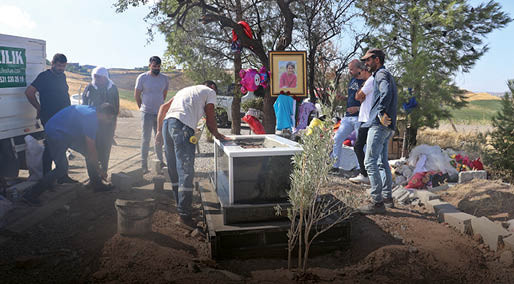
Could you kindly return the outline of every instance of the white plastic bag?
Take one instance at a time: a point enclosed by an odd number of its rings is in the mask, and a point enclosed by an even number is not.
[[[25,154],[26,158],[26,163],[29,170],[29,176],[28,181],[37,181],[43,177],[43,170],[42,159],[44,150],[44,146],[40,142],[30,135],[26,135],[24,139],[26,144],[26,150]]]
[[[431,146],[424,144],[417,146],[410,152],[408,161],[410,166],[415,166],[422,157],[426,155],[426,162],[422,165],[418,165],[423,167],[428,171],[439,171],[443,173],[448,173],[450,176],[458,174],[457,170],[450,164],[450,158],[443,152],[439,146]]]

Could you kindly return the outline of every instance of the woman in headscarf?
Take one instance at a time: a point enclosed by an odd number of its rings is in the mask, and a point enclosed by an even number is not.
[[[91,106],[98,107],[104,103],[108,103],[114,106],[116,117],[119,115],[119,93],[117,88],[110,79],[107,69],[103,67],[97,67],[92,70],[91,76],[93,81],[84,89],[82,96],[82,104]],[[98,159],[104,169],[108,169],[109,158],[112,145],[114,141],[114,134],[116,126],[116,118],[111,125],[99,129],[96,140],[98,155],[99,155]]]

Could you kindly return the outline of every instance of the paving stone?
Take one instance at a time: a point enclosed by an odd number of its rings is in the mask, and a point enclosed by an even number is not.
[[[131,189],[134,182],[134,178],[124,173],[115,173],[111,175],[111,181],[114,186],[122,190],[127,190]]]
[[[167,182],[171,182],[170,179],[170,177],[168,171],[168,167],[164,167],[162,168],[163,174]]]
[[[429,200],[426,204],[427,209],[432,212],[436,215],[439,222],[443,222],[444,220],[444,213],[455,213],[460,212],[459,210],[449,203],[445,202],[442,201],[438,199],[433,199],[435,200]]]
[[[427,204],[429,200],[440,199],[440,196],[431,192],[427,190],[417,190],[415,196],[420,199],[423,204]]]
[[[462,233],[471,234],[472,229],[471,228],[471,219],[476,218],[475,216],[466,213],[460,212],[445,212],[441,214],[443,218],[445,223],[447,223],[451,226],[457,230]]]
[[[432,192],[436,192],[445,190],[449,189],[450,186],[447,183],[436,187],[433,187],[429,190]]]
[[[514,234],[506,238],[503,238],[503,240],[505,247],[510,249],[510,250],[514,251]]]
[[[484,170],[481,170],[477,171],[464,171],[459,173],[458,183],[464,183],[470,181],[474,179],[487,179],[487,172]]]
[[[151,166],[152,172],[154,175],[162,175],[162,170],[163,172],[161,165],[161,161],[157,159],[153,159],[151,162]]]
[[[165,178],[163,175],[158,175],[154,177],[153,178],[152,180],[154,184],[154,191],[156,191],[160,192],[164,190],[164,186]]]
[[[484,243],[489,246],[490,250],[497,251],[499,245],[502,241],[505,243],[503,239],[508,237],[511,234],[499,225],[484,217],[477,218],[471,219],[471,225],[473,234],[477,233],[481,235]]]
[[[392,192],[392,195],[393,199],[397,199],[400,198],[400,197],[410,193],[410,191],[402,187]]]

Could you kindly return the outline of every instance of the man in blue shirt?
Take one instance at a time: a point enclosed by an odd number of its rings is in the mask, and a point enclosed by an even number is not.
[[[372,201],[368,204],[358,209],[363,214],[385,213],[385,208],[390,208],[394,207],[392,196],[392,176],[388,160],[388,141],[392,136],[396,127],[397,105],[398,96],[395,80],[389,71],[384,66],[385,53],[379,49],[370,49],[361,59],[373,74],[374,78],[373,92],[374,97],[368,121],[363,124],[363,127],[369,127],[368,135],[366,143],[367,145],[364,163],[370,180],[371,188],[371,197]]]
[[[345,117],[341,121],[341,123],[334,137],[334,143],[332,157],[336,160],[331,171],[333,173],[339,173],[340,155],[343,142],[354,130],[358,131],[360,124],[358,120],[360,105],[360,101],[356,100],[355,96],[357,92],[362,86],[365,80],[357,79],[361,71],[365,69],[365,65],[356,58],[349,63],[348,67],[352,78],[349,83],[348,88],[348,99]]]
[[[86,159],[87,169],[91,184],[95,191],[103,191],[110,190],[110,187],[101,181],[106,178],[106,169],[102,168],[98,161],[98,156],[96,146],[96,137],[99,127],[111,123],[115,117],[115,109],[111,104],[105,103],[97,108],[80,105],[75,105],[64,108],[49,119],[45,126],[46,137],[51,156],[56,166],[53,170],[49,172],[35,185],[23,195],[23,199],[30,204],[36,205],[40,203],[38,196],[52,186],[56,180],[66,175],[68,171],[68,162],[66,156],[67,149],[71,148],[84,155]]]

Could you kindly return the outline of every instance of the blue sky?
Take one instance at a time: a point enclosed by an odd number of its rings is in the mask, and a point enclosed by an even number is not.
[[[153,55],[162,56],[166,48],[164,37],[157,33],[153,42],[147,44],[147,37],[146,32],[148,25],[143,19],[148,12],[148,7],[130,8],[122,14],[117,14],[112,6],[115,0],[2,0],[0,4],[0,33],[38,38],[47,41],[47,53],[49,58],[57,52],[65,53],[69,61],[84,64],[100,65],[110,68],[116,67],[129,68],[146,65],[149,57]],[[477,92],[481,91],[500,92],[507,91],[506,83],[507,79],[514,79],[514,24],[510,23],[506,28],[494,32],[487,37],[490,48],[489,52],[480,59],[470,73],[456,75],[456,84],[462,88]],[[504,9],[514,18],[514,0],[499,0]],[[479,3],[479,0],[472,0],[471,3]]]

